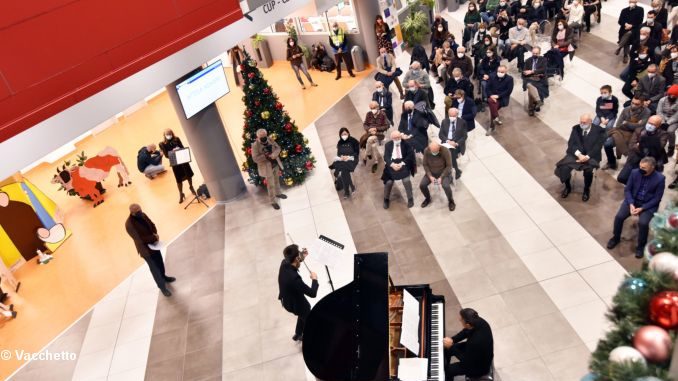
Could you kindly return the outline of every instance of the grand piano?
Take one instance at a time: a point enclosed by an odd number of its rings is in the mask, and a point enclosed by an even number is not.
[[[302,351],[306,365],[316,378],[323,381],[399,381],[398,372],[400,359],[418,357],[428,360],[427,381],[441,381],[445,380],[443,358],[444,316],[444,297],[432,294],[429,285],[393,285],[388,274],[388,257],[386,252],[354,255],[354,281],[327,295],[314,306],[307,319],[304,331]],[[413,306],[419,310],[419,322],[413,327],[418,332],[412,332],[411,317],[407,326],[403,326],[404,310],[408,309],[410,318]],[[405,346],[401,344],[401,334],[411,338],[414,333],[418,346]]]

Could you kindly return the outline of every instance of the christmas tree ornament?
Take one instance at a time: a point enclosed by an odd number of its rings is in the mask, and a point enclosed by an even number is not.
[[[298,145],[295,145],[295,150],[297,153],[301,153],[303,149],[303,148],[300,144],[296,144]]]
[[[268,186],[268,183],[266,178],[263,179],[263,184],[264,186]]]
[[[306,170],[307,169],[309,171],[313,169],[313,164],[310,160],[305,163]]]
[[[647,287],[646,281],[640,278],[630,277],[625,280],[622,284],[621,288],[630,292],[634,294],[639,294],[643,292]]]
[[[646,365],[646,360],[640,352],[634,348],[629,346],[621,346],[612,350],[609,355],[609,361],[616,363],[634,362]]]
[[[248,131],[247,133],[245,133],[244,137],[247,141],[248,140],[251,138],[251,135]],[[247,123],[245,127],[247,128]]]
[[[246,154],[247,156],[251,156],[252,154],[252,149],[251,147],[247,147],[246,150]]]
[[[263,111],[261,114],[261,118],[265,120],[268,120],[270,116],[270,112],[268,111]]]
[[[289,177],[285,179],[285,184],[288,186],[292,186],[294,182],[292,178]]]
[[[286,159],[288,155],[288,151],[286,150],[282,150],[280,154],[280,157],[284,159],[285,157]]]
[[[678,229],[678,212],[671,212],[668,216],[666,220],[666,225],[667,229],[671,230],[675,230]]]
[[[277,141],[278,137],[279,136],[275,133],[272,133],[270,136],[270,137],[273,141]]]
[[[254,90],[256,88],[254,84],[250,84],[249,87],[250,90]]]
[[[672,344],[671,338],[667,331],[657,326],[650,325],[639,328],[635,333],[633,340],[633,345],[649,362],[658,363],[666,361],[670,357]]]
[[[651,257],[660,252],[664,251],[664,247],[663,243],[655,239],[654,239],[647,244],[645,248],[645,254],[646,258],[651,259]]]
[[[649,308],[649,315],[651,320],[663,328],[670,330],[678,327],[678,291],[663,291],[654,295],[650,301]]]
[[[672,253],[666,252],[654,254],[649,263],[649,268],[653,271],[657,273],[662,273],[673,274],[677,273],[678,269],[678,257]]]
[[[286,123],[284,129],[288,133],[292,131],[292,124],[288,123]]]
[[[252,59],[248,60],[248,65],[251,67],[255,67],[257,66],[257,62],[254,60],[250,60]]]
[[[297,167],[296,172],[300,174],[303,173],[303,169],[302,168],[298,168]]]
[[[255,74],[253,73],[248,73],[248,78],[252,79],[253,78],[255,77]]]
[[[247,117],[251,117],[252,115],[252,111],[250,110],[246,110],[246,115]]]
[[[256,105],[254,106],[260,106],[260,101],[259,100],[255,100],[254,104]]]
[[[597,378],[593,373],[589,373],[580,379],[580,381],[596,381],[597,379]]]
[[[642,377],[634,379],[634,381],[664,381],[656,377],[652,376],[645,376],[647,377]]]
[[[268,94],[270,93],[270,89],[268,88],[266,88],[263,90],[264,94]]]
[[[280,102],[276,102],[275,107],[277,110],[281,110],[283,107],[283,106]]]

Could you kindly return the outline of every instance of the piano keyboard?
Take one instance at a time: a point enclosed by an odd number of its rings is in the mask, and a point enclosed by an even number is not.
[[[430,367],[430,376],[429,381],[445,381],[445,372],[443,340],[444,336],[444,303],[431,303],[431,332]]]

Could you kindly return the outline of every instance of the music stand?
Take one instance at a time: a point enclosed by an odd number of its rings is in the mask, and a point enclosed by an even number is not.
[[[179,165],[188,164],[192,161],[192,157],[191,152],[189,147],[186,147],[175,150],[168,152],[168,158],[170,162],[170,166],[174,167]],[[200,197],[197,193],[194,196],[184,208],[185,210],[191,205],[195,203],[202,203],[206,208],[210,208]]]

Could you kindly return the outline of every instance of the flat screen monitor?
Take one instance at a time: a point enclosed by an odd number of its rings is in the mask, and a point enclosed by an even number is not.
[[[191,117],[220,98],[229,93],[230,89],[224,72],[221,60],[219,60],[204,68],[177,85],[176,88],[187,119]]]

